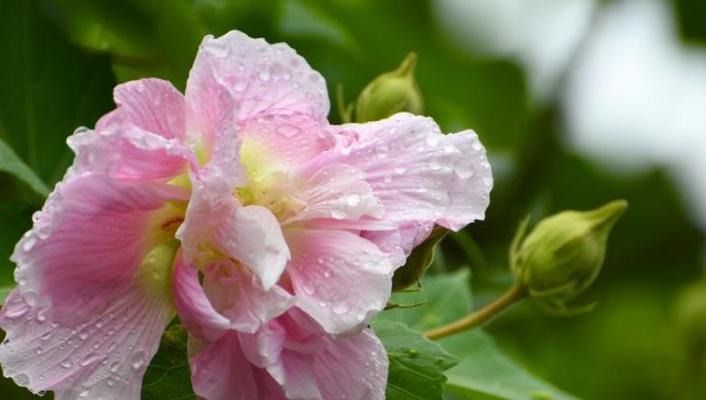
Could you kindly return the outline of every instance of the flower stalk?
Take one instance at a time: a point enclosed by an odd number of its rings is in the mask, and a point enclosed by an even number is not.
[[[438,340],[451,335],[475,328],[480,326],[513,304],[524,298],[527,294],[525,287],[516,283],[497,299],[472,313],[448,324],[432,329],[424,333],[425,338],[432,340]]]

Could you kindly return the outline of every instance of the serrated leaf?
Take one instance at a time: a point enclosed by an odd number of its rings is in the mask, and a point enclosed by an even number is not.
[[[406,262],[403,266],[395,271],[393,278],[393,291],[398,291],[406,288],[418,282],[422,277],[433,260],[435,247],[446,235],[450,231],[437,225],[432,231],[429,237],[422,243],[413,249]]]
[[[187,334],[180,324],[174,324],[164,334],[158,351],[148,367],[143,381],[142,400],[190,400],[196,398],[191,385],[191,377],[187,355]]]
[[[539,400],[571,400],[575,398],[535,376],[524,367],[505,354],[494,342],[490,336],[479,328],[470,331],[454,335],[439,341],[446,350],[461,360],[459,364],[446,371],[447,380],[446,391],[466,399]],[[410,309],[385,311],[378,316],[376,323],[385,320],[401,321],[413,328],[421,331],[436,327],[455,320],[471,312],[471,291],[469,285],[469,273],[468,269],[449,274],[425,277],[422,282],[422,291],[414,295],[426,300],[424,305]],[[394,294],[399,297],[403,294]]]
[[[443,396],[443,386],[446,379],[443,372],[456,364],[458,360],[446,351],[437,343],[427,340],[418,332],[412,330],[402,323],[380,320],[373,324],[374,330],[384,345],[387,352],[390,365],[386,396],[387,400],[441,400]]]

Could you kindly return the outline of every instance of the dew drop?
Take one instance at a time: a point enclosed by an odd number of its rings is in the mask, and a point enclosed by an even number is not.
[[[303,292],[308,295],[313,295],[315,292],[315,288],[312,286],[308,284],[304,284],[302,287]]]
[[[335,219],[340,220],[346,218],[347,214],[344,210],[336,209],[335,209],[330,212],[331,217]]]
[[[346,303],[340,302],[342,303],[338,303],[333,306],[332,311],[337,314],[343,314],[349,311],[350,307]]]
[[[97,353],[93,352],[91,352],[82,359],[79,363],[80,367],[84,367],[96,361],[101,358],[101,355]]]
[[[136,353],[133,357],[132,362],[132,367],[135,371],[139,369],[144,365],[145,361],[145,356],[144,352],[141,352],[141,351]]]
[[[86,340],[87,339],[89,335],[88,332],[84,331],[83,331],[79,334],[79,338],[82,340]]]
[[[405,173],[406,172],[406,168],[402,167],[398,167],[394,169],[394,170],[396,174],[401,175]]]
[[[121,362],[117,361],[111,364],[109,368],[110,372],[112,372],[114,373],[118,371],[120,367],[120,363]]]
[[[276,129],[277,133],[278,133],[284,137],[290,138],[295,136],[300,133],[301,129],[293,125],[289,124],[285,124],[280,126]]]
[[[90,395],[90,390],[87,389],[82,391],[79,394],[79,398],[88,398],[89,393]]]
[[[68,359],[67,359],[63,361],[59,364],[64,368],[68,369],[72,367],[73,367],[73,363]]]
[[[21,373],[12,377],[15,383],[20,386],[25,386],[29,385],[30,381],[30,379],[28,375]]]
[[[356,194],[351,194],[346,197],[346,204],[347,204],[352,207],[353,207],[357,206],[360,202],[360,195]]]
[[[30,251],[34,246],[36,244],[37,240],[34,236],[29,236],[25,241],[22,246],[22,250],[26,252]]]
[[[440,142],[440,136],[438,135],[430,135],[426,137],[426,143],[431,147],[436,147]]]

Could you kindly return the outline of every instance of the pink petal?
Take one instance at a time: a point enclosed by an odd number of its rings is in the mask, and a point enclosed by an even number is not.
[[[297,305],[314,319],[328,332],[334,334],[342,334],[360,329],[378,312],[384,308],[390,295],[393,268],[388,259],[373,243],[352,233],[344,231],[289,229],[285,233],[292,250],[292,260],[287,270],[294,292],[297,296]]]
[[[174,301],[181,320],[192,334],[203,340],[213,341],[225,334],[227,330],[235,330],[243,332],[254,332],[260,327],[285,311],[292,304],[292,297],[284,290],[276,285],[267,291],[260,288],[250,275],[239,270],[237,266],[227,261],[212,264],[207,267],[204,276],[204,288],[200,284],[196,268],[187,264],[179,257],[175,264],[173,285]]]
[[[306,178],[300,186],[306,188],[299,196],[301,201],[305,204],[304,208],[286,222],[315,219],[356,220],[366,216],[380,218],[384,212],[382,205],[374,195],[371,187],[365,179],[365,174],[357,168],[341,164],[331,164],[317,169]]]
[[[128,124],[169,139],[176,139],[183,140],[185,133],[185,104],[183,96],[170,82],[153,78],[148,78],[129,82],[118,85],[114,91],[114,99],[119,108],[100,119],[96,126],[96,130],[106,129],[112,125],[124,126]]]
[[[190,165],[196,165],[195,156],[176,139],[167,139],[156,134],[145,131],[135,126],[127,124],[118,126],[114,125],[99,131],[79,130],[68,139],[68,144],[76,154],[74,169],[81,171],[86,171],[105,174],[119,180],[158,180],[167,181],[187,171]]]
[[[265,370],[256,367],[247,361],[244,355],[236,332],[231,332],[214,342],[201,344],[191,348],[198,348],[190,358],[190,362],[192,373],[192,383],[194,391],[199,397],[208,400],[281,400],[285,398],[277,384]]]
[[[34,392],[54,390],[58,399],[90,398],[112,400],[139,399],[145,370],[158,347],[161,335],[174,313],[166,298],[149,295],[139,286],[127,285],[113,291],[113,297],[103,312],[99,313],[82,310],[70,321],[53,320],[50,308],[30,305],[18,289],[12,292],[0,313],[0,327],[8,334],[0,348],[0,363],[6,376],[13,378],[18,385],[25,386]]]
[[[193,180],[194,188],[184,224],[180,228],[177,235],[182,241],[188,261],[199,257],[200,246],[213,246],[224,254],[235,259],[247,267],[258,278],[265,291],[275,285],[283,271],[290,256],[288,247],[283,237],[278,221],[268,209],[258,206],[241,207],[233,194],[233,189],[226,178],[217,173]]]
[[[327,156],[330,163],[349,164],[364,171],[375,195],[379,198],[385,209],[383,220],[396,223],[403,232],[399,245],[406,255],[427,236],[434,224],[438,223],[453,229],[458,229],[476,219],[481,219],[488,204],[488,197],[492,184],[489,166],[483,148],[473,133],[466,132],[458,135],[443,135],[432,119],[401,113],[381,121],[364,124],[349,124],[338,127],[339,147]]]
[[[17,244],[12,260],[17,263],[15,275],[24,298],[31,304],[51,307],[50,311],[55,322],[73,322],[94,312],[101,313],[124,287],[133,283],[140,263],[159,238],[171,234],[163,228],[165,216],[161,211],[168,201],[183,201],[184,189],[152,182],[117,181],[105,176],[88,173],[69,175],[49,197],[42,211],[34,216],[35,226]]]
[[[461,229],[471,221],[484,219],[486,210],[489,204],[489,194],[492,189],[493,181],[490,165],[487,160],[485,149],[481,145],[475,132],[468,130],[453,134],[445,135],[445,141],[459,150],[461,154],[465,156],[462,162],[470,162],[473,173],[470,177],[465,174],[456,173],[449,194],[450,202],[438,224],[456,231]],[[470,158],[464,155],[474,155]]]
[[[370,330],[367,329],[357,335],[333,341],[315,356],[314,367],[320,392],[323,399],[330,400],[358,399],[373,400],[385,400],[385,390],[387,382],[388,362],[386,351],[379,340]]]
[[[281,43],[270,45],[262,39],[253,39],[241,32],[232,31],[218,38],[206,36],[201,44],[187,83],[186,98],[193,116],[195,129],[200,130],[202,134],[208,136],[227,113],[234,112],[235,121],[242,122],[264,115],[290,115],[299,113],[309,115],[316,120],[323,120],[328,113],[329,107],[325,83],[322,77],[307,64],[305,60],[286,44]]]
[[[333,147],[335,140],[325,120],[315,120],[309,115],[296,114],[292,115],[271,115],[246,121],[240,129],[239,137],[250,146],[256,147],[266,156],[266,165],[261,166],[263,175],[269,172],[278,171],[290,171],[297,168]]]

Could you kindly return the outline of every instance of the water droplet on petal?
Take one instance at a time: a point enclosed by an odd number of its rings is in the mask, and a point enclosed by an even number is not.
[[[68,369],[72,367],[73,365],[73,363],[68,359],[65,360],[60,363],[60,364],[62,367]]]
[[[304,284],[303,286],[302,284],[302,289],[306,295],[313,295],[315,292],[315,288],[312,286],[308,284]]]
[[[343,314],[349,311],[350,307],[346,303],[342,302],[338,303],[333,306],[332,311],[337,314]]]
[[[433,135],[433,134],[426,137],[426,143],[431,147],[436,147],[440,142],[440,136],[438,135]]]
[[[113,373],[118,371],[120,367],[120,363],[121,362],[117,361],[111,364],[109,368],[110,372],[114,372]]]
[[[139,369],[144,365],[145,361],[145,356],[144,352],[139,351],[133,356],[132,363],[132,367],[135,371]]]
[[[401,175],[405,173],[406,172],[406,168],[402,167],[396,167],[394,170],[396,174]]]
[[[87,389],[82,391],[79,394],[79,398],[88,398],[89,393],[90,395],[90,390]]]
[[[360,202],[360,195],[356,194],[351,194],[346,197],[346,204],[347,204],[352,207],[353,207],[357,206]]]
[[[22,246],[22,250],[26,252],[30,251],[34,246],[36,244],[37,240],[34,236],[29,236],[25,241]]]
[[[346,218],[347,214],[344,210],[339,209],[335,209],[331,211],[330,214],[332,218],[340,220]]]
[[[300,133],[301,129],[293,125],[289,124],[285,124],[280,126],[276,129],[276,132],[283,136],[288,138],[293,137]]]

